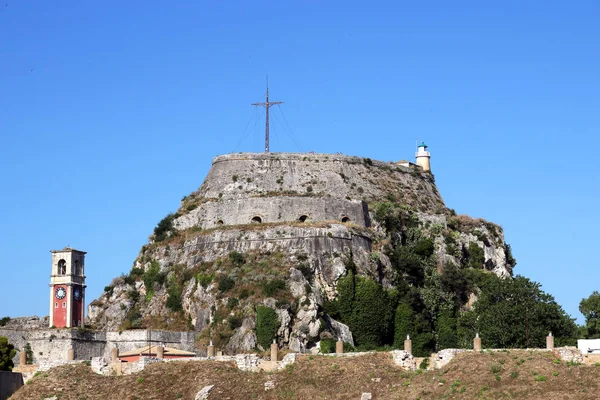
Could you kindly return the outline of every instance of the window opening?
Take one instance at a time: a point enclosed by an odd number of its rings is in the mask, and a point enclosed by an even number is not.
[[[216,225],[222,225],[224,224],[223,220],[220,219],[216,221]]]
[[[261,217],[257,216],[256,216],[252,218],[251,222],[254,223],[262,223],[262,221]]]
[[[350,222],[350,218],[346,216],[342,217],[341,221],[342,223],[346,223]]]
[[[64,259],[60,259],[58,263],[58,274],[61,275],[65,275],[66,273],[66,262]]]
[[[298,219],[298,221],[304,223],[308,218],[308,216],[306,215],[301,215]]]

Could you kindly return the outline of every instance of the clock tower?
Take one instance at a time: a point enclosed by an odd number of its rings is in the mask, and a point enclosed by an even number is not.
[[[52,270],[50,286],[50,327],[63,328],[83,326],[85,305],[84,300],[85,287],[84,262],[86,252],[76,250],[66,246],[63,250],[51,250],[52,256]]]

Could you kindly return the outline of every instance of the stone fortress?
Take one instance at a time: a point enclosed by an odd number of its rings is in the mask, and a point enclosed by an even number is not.
[[[379,239],[369,203],[390,199],[413,209],[422,225],[446,227],[448,211],[436,187],[426,145],[422,142],[417,149],[415,163],[406,161],[386,162],[339,154],[293,153],[233,153],[215,157],[208,175],[199,189],[184,198],[172,221],[173,227],[185,239],[181,245],[153,243],[154,248],[143,247],[134,267],[145,271],[150,266],[149,258],[159,263],[161,271],[166,273],[173,264],[191,268],[200,263],[213,263],[234,251],[242,253],[253,251],[266,253],[283,250],[295,262],[301,254],[307,259],[315,279],[310,282],[292,267],[287,285],[300,307],[292,312],[276,309],[282,326],[277,331],[278,342],[270,346],[276,360],[278,347],[286,347],[292,352],[277,369],[291,360],[295,354],[314,350],[326,323],[332,337],[337,338],[338,354],[343,352],[343,342],[352,343],[352,334],[347,326],[317,313],[324,300],[336,296],[336,281],[347,273],[346,262],[351,259],[360,273],[378,277],[384,286],[391,271],[390,261],[382,251],[372,258],[374,245]],[[15,358],[16,370],[31,375],[35,369],[45,369],[65,363],[93,359],[92,366],[96,372],[113,373],[112,364],[119,364],[119,372],[125,371],[116,355],[151,346],[185,350],[202,357],[217,355],[214,346],[198,346],[198,336],[215,318],[215,310],[223,301],[217,294],[191,281],[183,290],[183,310],[193,328],[189,331],[175,331],[136,329],[120,330],[123,322],[136,304],[127,295],[133,290],[143,297],[148,293],[140,279],[130,285],[117,277],[112,291],[104,293],[89,305],[87,321],[95,330],[82,326],[85,296],[85,252],[68,248],[53,250],[50,285],[50,317],[15,318],[0,328],[0,336],[6,336],[19,352]],[[473,242],[484,249],[486,269],[500,276],[510,276],[512,266],[507,264],[506,249],[501,227],[478,222],[477,232],[490,240],[471,233],[457,232],[456,242],[463,246]],[[256,349],[255,321],[245,318],[227,345],[218,349],[234,358],[241,369],[257,370],[259,356],[246,354]],[[404,368],[416,369],[408,337],[404,349],[392,352],[393,360]],[[158,291],[140,313],[155,316],[163,311],[166,293]],[[439,368],[464,349],[448,349],[432,356],[432,365]],[[442,237],[436,238],[437,258],[442,262],[455,262],[456,256],[446,252]],[[31,347],[34,366],[23,365],[26,345]],[[274,299],[265,299],[263,304],[276,307]],[[474,347],[481,346],[480,338],[475,338]]]
[[[366,198],[384,196],[383,191],[409,187],[416,173],[422,182],[420,189],[426,194],[421,200],[424,207],[428,209],[444,206],[431,176],[420,172],[430,172],[429,154],[424,143],[418,149],[415,163],[406,162],[390,163],[338,154],[292,153],[235,153],[215,157],[210,171],[199,191],[191,195],[202,197],[201,203],[188,213],[183,214],[174,221],[178,230],[197,226],[202,229],[225,228],[220,237],[228,241],[236,241],[233,237],[227,238],[227,227],[235,225],[325,221],[367,227],[371,225]],[[0,328],[0,336],[6,336],[22,354],[25,345],[30,344],[35,364],[74,359],[89,360],[93,357],[110,358],[114,348],[126,352],[146,345],[149,341],[185,350],[198,352],[195,343],[196,332],[179,332],[139,330],[119,331],[113,326],[105,326],[97,332],[82,328],[85,303],[85,252],[67,247],[61,250],[52,250],[49,308],[49,317],[14,318],[5,326]],[[336,242],[332,249],[347,250],[347,243],[360,247],[366,254],[370,249],[370,239],[352,234],[341,224],[335,236],[329,240]],[[308,226],[297,233],[299,237],[309,238],[312,234],[323,237],[322,229]],[[198,238],[193,247],[202,246],[202,238]],[[18,354],[14,360],[17,366],[22,358]],[[322,247],[318,244],[312,244],[315,252]],[[367,168],[375,168],[375,174],[370,173]],[[268,242],[268,231],[263,239]]]

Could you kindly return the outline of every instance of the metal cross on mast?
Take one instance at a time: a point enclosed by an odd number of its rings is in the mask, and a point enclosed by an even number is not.
[[[256,106],[261,106],[265,107],[266,111],[266,118],[265,139],[265,152],[269,152],[269,108],[274,105],[283,104],[283,102],[271,102],[269,101],[268,78],[267,79],[266,98],[265,102],[256,103],[252,103],[251,105]]]

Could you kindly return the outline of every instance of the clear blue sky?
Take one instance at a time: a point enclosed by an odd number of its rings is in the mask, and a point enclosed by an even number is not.
[[[416,137],[430,144],[433,171],[446,204],[458,212],[486,218],[503,226],[518,262],[515,272],[539,281],[570,314],[581,319],[577,303],[599,288],[598,247],[598,128],[600,124],[600,4],[596,1],[407,2],[297,1],[48,1],[4,0],[0,5],[0,248],[3,260],[0,317],[48,314],[49,250],[70,246],[87,251],[88,302],[97,297],[112,278],[127,271],[158,220],[178,207],[180,199],[200,186],[215,155],[237,151],[263,151],[260,111],[249,104],[264,99],[265,74],[269,74],[272,99],[286,101],[281,110],[274,107],[272,151],[340,152],[383,160],[413,159]]]

